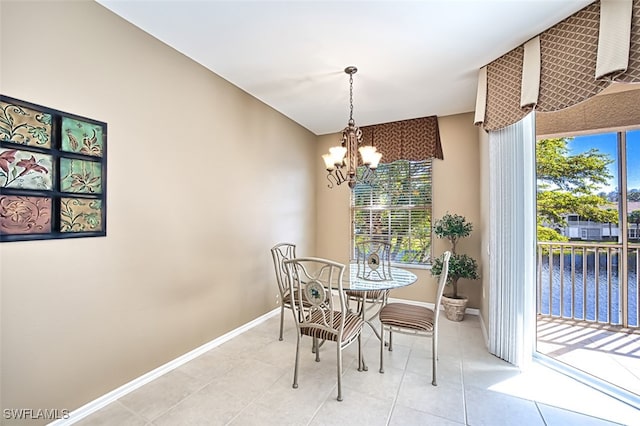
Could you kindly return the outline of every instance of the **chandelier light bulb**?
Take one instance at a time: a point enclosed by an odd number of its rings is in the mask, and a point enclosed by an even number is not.
[[[363,164],[367,165],[367,166],[371,164],[374,160],[374,155],[376,152],[376,148],[372,146],[363,146],[358,149],[360,153],[362,160]]]
[[[336,166],[335,167],[334,157],[330,154],[324,154],[322,157],[325,163],[326,169],[328,171],[332,171],[334,170]]]
[[[369,163],[369,168],[373,170],[375,170],[377,167],[382,157],[382,153],[376,152],[373,153],[373,157],[371,163],[370,165]]]
[[[337,166],[343,164],[345,156],[347,153],[347,149],[346,147],[338,146],[334,146],[329,149],[329,153],[332,157],[334,160],[334,164]]]

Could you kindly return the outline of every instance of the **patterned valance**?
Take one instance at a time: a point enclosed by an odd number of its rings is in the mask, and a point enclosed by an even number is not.
[[[599,93],[613,82],[640,83],[640,0],[601,0],[593,3],[542,33],[527,44],[516,48],[484,67],[479,76],[478,99],[477,104],[486,98],[485,113],[477,106],[475,124],[482,125],[486,131],[501,129],[518,121],[534,108],[541,112],[558,111],[575,105]],[[539,67],[539,84],[536,103],[536,88],[532,86],[532,81],[537,84],[538,71],[530,67]]]
[[[600,2],[596,2],[551,28],[540,35],[541,45],[541,77],[539,98],[536,109],[541,112],[558,111],[577,104],[599,93],[609,85],[611,81],[595,79],[599,30],[598,25],[600,17]]]
[[[486,113],[484,123],[484,129],[489,130],[502,128],[519,121],[531,110],[531,105],[524,108],[520,108],[521,100],[520,92],[522,80],[522,73],[524,50],[522,46],[513,50],[487,66],[487,94]]]
[[[440,139],[437,116],[420,118],[393,122],[369,126],[361,127],[363,144],[375,146],[383,155],[380,163],[389,163],[401,159],[405,160],[418,161],[433,158],[444,159]]]

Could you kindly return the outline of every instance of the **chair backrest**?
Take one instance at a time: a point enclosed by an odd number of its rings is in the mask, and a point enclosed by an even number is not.
[[[391,244],[384,241],[366,240],[357,243],[356,248],[356,258],[358,267],[357,274],[358,278],[373,281],[385,281],[391,279]]]
[[[318,328],[341,337],[344,327],[344,322],[347,310],[347,306],[343,288],[344,265],[330,260],[319,258],[308,257],[304,258],[297,258],[283,261],[287,269],[289,288],[293,298],[292,309],[298,328]],[[334,324],[334,318],[337,312],[342,312],[340,324]],[[332,288],[337,292],[336,296],[333,295]],[[338,298],[338,304],[334,299]]]
[[[445,251],[443,254],[443,264],[439,279],[434,308],[434,320],[437,321],[438,319],[444,288],[447,282],[448,276],[449,266],[449,262],[451,255],[451,251]]]
[[[289,286],[286,280],[287,278],[287,274],[284,262],[286,260],[292,259],[296,257],[296,245],[291,243],[280,243],[272,247],[271,250],[277,283],[281,298],[284,298],[288,290]],[[282,302],[290,302],[287,300],[282,300]]]

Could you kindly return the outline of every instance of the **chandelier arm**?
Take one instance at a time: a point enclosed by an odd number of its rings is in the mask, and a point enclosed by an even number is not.
[[[335,174],[335,177],[338,185],[340,185],[341,184],[347,180],[346,176],[344,175],[341,168],[334,170]]]
[[[334,184],[331,178],[332,178],[335,180],[336,180],[335,176],[331,173],[333,172],[328,172],[327,176],[326,177],[329,183],[327,186],[331,189],[334,187]]]

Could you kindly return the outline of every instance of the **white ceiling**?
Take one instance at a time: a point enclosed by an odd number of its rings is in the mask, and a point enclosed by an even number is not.
[[[433,0],[411,1],[303,1],[125,0],[96,0],[101,4],[318,135],[340,131],[346,124],[349,114],[349,82],[343,68],[354,64],[359,70],[354,77],[354,120],[360,126],[434,115],[449,115],[474,110],[478,69],[589,4],[594,0]]]

